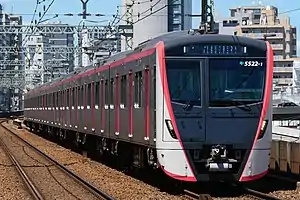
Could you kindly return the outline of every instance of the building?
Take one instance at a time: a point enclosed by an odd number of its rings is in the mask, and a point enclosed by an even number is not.
[[[74,52],[70,53],[66,51],[58,52],[51,52],[43,51],[43,49],[48,48],[55,47],[61,49],[68,48],[74,48],[74,40],[73,33],[68,34],[52,33],[40,33],[36,34],[27,36],[27,38],[24,45],[26,49],[35,49],[35,53],[27,53],[25,60],[25,77],[26,89],[32,89],[39,85],[40,85],[58,77],[61,75],[66,74],[74,70]],[[46,27],[52,26],[57,27],[62,26],[64,27],[68,24],[63,24],[59,23],[45,24]]]
[[[121,16],[123,17],[121,21],[122,25],[133,25],[133,39],[129,45],[127,40],[122,36],[122,50],[124,50],[136,47],[140,43],[157,36],[171,31],[176,31],[190,29],[192,28],[192,17],[190,16],[192,13],[192,0],[167,0],[145,1],[137,3],[137,1],[127,0],[122,0],[122,5]]]
[[[44,66],[44,62],[49,59],[50,59],[50,56],[44,53],[42,50],[45,47],[49,47],[49,40],[44,36],[40,34],[35,34],[37,35],[33,35],[26,37],[29,39],[25,39],[26,43],[24,45],[28,52],[30,48],[36,49],[35,53],[27,53],[25,57],[25,77],[26,89],[29,90],[34,88],[46,82],[46,67]]]
[[[22,84],[18,85],[19,84],[11,84],[16,80],[22,80],[22,75],[17,73],[7,73],[7,70],[11,70],[22,71],[24,70],[23,66],[17,65],[8,64],[4,65],[2,61],[0,64],[0,90],[2,91],[0,94],[0,110],[17,110],[22,109],[22,103],[21,101],[23,90]],[[0,33],[0,46],[5,47],[15,47],[16,50],[22,46],[22,35],[19,33]],[[0,3],[0,26],[15,25],[22,25],[22,17],[20,16],[12,15],[4,12]],[[16,60],[14,61],[22,60],[22,55],[19,51],[11,52],[5,51],[4,53],[0,53],[0,60],[5,61]]]
[[[280,17],[278,15],[278,9],[273,6],[252,6],[238,7],[230,9],[230,17],[219,22],[219,33],[226,34],[235,34],[262,40],[266,34],[268,35],[267,39],[272,46],[274,53],[274,82],[275,86],[274,89],[280,89],[289,87],[293,85],[293,71],[294,61],[297,56],[296,35],[296,28],[290,24],[290,18],[286,16]]]
[[[2,91],[0,94],[0,111],[7,111],[10,109],[10,105],[11,103],[9,100],[10,95],[9,94],[9,88],[6,87],[7,83],[3,81],[1,81],[0,87],[0,91]],[[0,3],[0,26],[4,26],[9,24],[9,18],[7,14],[3,13],[2,5]],[[0,46],[7,46],[9,42],[9,38],[5,33],[1,33],[0,36]],[[4,65],[0,65],[0,72],[1,70],[0,79],[3,80],[4,78],[4,74],[2,74],[7,68],[8,67]],[[4,53],[1,53],[0,56],[0,60],[7,60],[8,58],[8,54]]]
[[[118,34],[116,30],[112,29],[109,29],[108,27],[104,27],[97,30],[100,30],[96,32],[95,31],[91,31],[87,29],[83,29],[81,33],[78,38],[78,43],[83,48],[79,48],[79,49],[76,56],[76,68],[78,68],[85,67],[90,65],[99,63],[98,60],[102,58],[116,53],[121,51],[121,39],[120,34]]]

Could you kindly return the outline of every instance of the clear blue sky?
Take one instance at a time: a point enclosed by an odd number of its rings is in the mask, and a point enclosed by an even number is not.
[[[0,0],[0,2],[4,7],[5,12],[11,12],[25,14],[29,14],[33,12],[35,6],[36,0]],[[92,13],[115,14],[117,6],[121,4],[121,0],[90,0],[88,4],[88,12]],[[81,12],[82,6],[80,0],[55,0],[55,1],[48,13],[77,13]],[[218,17],[225,17],[230,15],[228,9],[235,6],[252,5],[253,0],[215,0],[215,9]],[[284,11],[291,10],[296,8],[300,8],[300,4],[295,2],[297,2],[300,0],[265,0],[261,2],[266,5],[273,5],[279,8],[279,13]],[[300,10],[294,12],[288,13],[291,18],[291,23],[297,27],[298,27],[298,40],[300,46]],[[56,19],[71,24],[77,24],[82,19],[79,17],[60,17]],[[200,11],[201,0],[193,0],[193,13],[199,13]],[[23,21],[26,23],[30,22],[31,16],[24,15]],[[111,19],[110,18],[89,17],[90,20],[96,20]],[[48,5],[52,0],[44,0],[44,5]],[[197,26],[199,20],[197,17],[194,21],[194,26]],[[39,6],[38,10],[42,11],[42,6]],[[50,16],[46,16],[44,19],[52,17]],[[298,52],[300,52],[300,47]]]

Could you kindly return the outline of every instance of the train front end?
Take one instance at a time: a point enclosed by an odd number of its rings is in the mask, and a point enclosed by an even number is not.
[[[272,136],[272,91],[273,53],[269,43],[248,38],[233,36],[212,35],[204,36],[190,36],[185,42],[174,41],[162,42],[157,46],[157,61],[158,65],[156,85],[157,131],[157,156],[162,169],[170,176],[176,179],[184,181],[209,181],[220,180],[237,182],[238,181],[249,181],[261,178],[267,173],[270,155]]]

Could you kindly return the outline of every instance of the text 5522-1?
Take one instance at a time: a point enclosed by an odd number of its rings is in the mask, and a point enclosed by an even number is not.
[[[255,67],[263,66],[263,62],[255,61],[245,61],[244,64],[244,66]]]

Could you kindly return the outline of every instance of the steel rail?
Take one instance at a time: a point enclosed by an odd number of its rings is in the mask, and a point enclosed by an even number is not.
[[[280,198],[274,196],[261,192],[248,188],[244,187],[246,188],[242,188],[245,192],[256,197],[257,197],[268,200],[280,200]]]
[[[184,190],[183,193],[184,191],[184,196],[185,194],[188,198],[200,200],[212,200],[212,197],[210,195],[206,194],[197,194],[193,192],[188,190]]]
[[[37,188],[35,186],[28,176],[19,163],[15,158],[12,153],[7,146],[3,141],[1,137],[0,139],[0,145],[10,159],[13,164],[18,172],[19,174],[22,178],[27,187],[30,191],[33,197],[37,200],[44,200],[44,198]],[[2,121],[1,124],[2,126]]]
[[[4,122],[0,122],[1,126],[2,127],[6,130],[12,134],[24,143],[30,147],[39,154],[51,162],[70,177],[74,179],[76,182],[80,184],[100,199],[110,200],[114,200],[114,198],[103,191],[97,188],[80,177],[68,169],[63,165],[59,163],[55,160],[47,155],[25,140],[13,132],[13,131],[6,127],[2,124]]]

